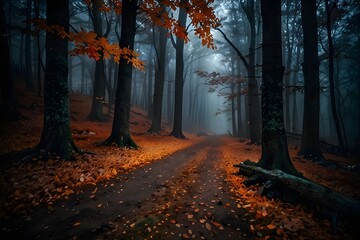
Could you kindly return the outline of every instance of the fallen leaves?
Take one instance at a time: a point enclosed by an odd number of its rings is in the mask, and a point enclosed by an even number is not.
[[[272,224],[268,224],[266,227],[271,230],[276,228],[276,226]]]
[[[272,200],[257,194],[257,188],[253,186],[248,188],[243,185],[244,177],[233,174],[238,171],[233,166],[234,163],[238,163],[243,161],[247,158],[254,159],[259,159],[261,155],[260,146],[251,145],[251,150],[245,155],[237,154],[250,146],[236,141],[229,138],[223,138],[222,149],[224,158],[221,164],[227,173],[226,181],[230,186],[230,191],[236,195],[236,207],[250,212],[254,218],[249,226],[249,231],[261,238],[268,239],[275,234],[278,237],[286,239],[290,236],[296,236],[302,239],[310,239],[316,236],[321,236],[321,239],[341,239],[343,236],[331,234],[331,227],[327,225],[327,220],[316,219],[311,212],[300,205],[295,206],[276,200]]]
[[[211,231],[212,227],[211,227],[210,223],[206,222],[206,224],[205,225],[207,230]]]
[[[199,141],[197,138],[193,141],[182,141],[172,137],[164,136],[152,136],[151,140],[146,136],[138,137],[137,141],[142,148],[136,151],[125,149],[111,147],[95,148],[93,152],[97,152],[96,156],[88,155],[82,156],[78,161],[66,162],[60,159],[51,159],[47,161],[34,161],[29,164],[16,166],[4,172],[4,178],[0,179],[0,186],[3,194],[0,198],[0,215],[7,215],[25,210],[43,203],[50,205],[59,199],[65,199],[72,194],[80,191],[80,187],[87,185],[95,185],[100,181],[106,180],[114,178],[120,173],[126,172],[154,161]],[[101,132],[100,127],[94,126],[87,127],[98,133],[91,137],[105,138]],[[96,200],[97,186],[89,197]],[[138,122],[141,122],[142,115],[136,115]],[[90,122],[86,122],[82,127],[95,123]],[[163,146],[165,141],[167,145],[166,149]]]

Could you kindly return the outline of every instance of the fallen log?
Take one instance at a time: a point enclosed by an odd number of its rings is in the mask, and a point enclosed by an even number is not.
[[[249,176],[255,176],[249,179],[249,183],[252,185],[260,181],[263,183],[267,181],[268,186],[270,181],[281,185],[281,188],[287,188],[291,191],[299,194],[303,198],[309,202],[325,208],[331,211],[331,215],[339,215],[345,218],[353,220],[360,220],[360,201],[350,197],[341,194],[320,184],[311,181],[307,179],[291,175],[279,170],[267,170],[255,165],[251,165],[243,163],[234,165],[234,167],[240,167],[239,174]],[[265,187],[269,189],[269,186]]]

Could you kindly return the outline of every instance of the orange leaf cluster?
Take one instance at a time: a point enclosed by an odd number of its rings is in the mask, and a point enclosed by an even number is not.
[[[189,41],[187,29],[181,26],[177,20],[173,18],[169,12],[165,11],[163,7],[170,8],[173,12],[181,8],[185,8],[191,21],[191,25],[193,26],[195,34],[201,39],[203,46],[207,46],[209,48],[215,48],[213,37],[211,33],[211,28],[216,28],[220,26],[219,19],[215,15],[213,8],[211,6],[214,0],[194,0],[184,1],[178,0],[174,1],[166,0],[159,1],[151,0],[144,0],[140,7],[141,10],[146,13],[149,18],[157,25],[161,26],[168,29],[179,38],[184,39],[186,43]]]
[[[130,49],[125,47],[121,47],[115,43],[110,43],[107,38],[103,37],[99,38],[95,32],[91,31],[87,31],[83,30],[76,33],[72,32],[67,32],[62,26],[56,25],[47,25],[45,21],[41,19],[36,19],[32,21],[36,26],[37,30],[44,30],[51,33],[56,34],[62,38],[74,43],[74,48],[69,52],[70,56],[83,55],[89,55],[87,56],[94,59],[97,61],[101,59],[109,59],[112,57],[115,62],[119,63],[121,59],[125,59],[129,65],[130,62],[135,68],[142,70],[144,69],[144,63],[138,57],[140,54]]]

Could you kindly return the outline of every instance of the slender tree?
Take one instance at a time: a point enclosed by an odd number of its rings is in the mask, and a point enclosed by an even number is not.
[[[148,132],[151,133],[159,133],[161,130],[162,108],[163,102],[163,97],[165,77],[165,67],[166,57],[167,35],[167,29],[160,27],[159,31],[158,44],[154,43],[156,51],[157,61],[157,65],[155,71],[155,81],[153,101],[153,107],[152,124]],[[165,6],[161,5],[164,12],[165,10]]]
[[[114,143],[119,146],[124,147],[136,148],[138,147],[130,135],[129,124],[130,118],[131,96],[132,74],[132,64],[122,57],[119,64],[117,84],[115,104],[113,123],[111,133],[107,140],[102,144],[107,145]],[[122,18],[121,37],[119,43],[120,47],[126,47],[133,51],[136,28],[136,19],[138,6],[136,0],[124,0],[122,3]]]
[[[105,99],[105,62],[102,57],[102,53],[100,52],[101,58],[95,62],[95,74],[93,90],[91,111],[87,118],[94,121],[99,121],[101,122],[106,120],[105,114],[103,112],[103,107]],[[101,0],[94,0],[89,7],[89,14],[93,23],[94,31],[97,35],[98,38],[105,36],[105,37],[108,35],[103,33],[103,25],[102,12],[99,10],[103,3]]]
[[[329,0],[325,0],[326,20],[326,26],[328,41],[328,49],[329,57],[328,61],[329,73],[329,82],[330,98],[331,110],[332,116],[334,120],[336,132],[338,140],[340,146],[343,150],[345,149],[345,145],[340,125],[336,103],[334,74],[334,47],[332,34],[331,17],[332,12],[336,7],[336,3],[331,6],[329,4]]]
[[[247,17],[250,27],[250,38],[248,66],[248,93],[249,97],[248,102],[249,108],[250,130],[250,139],[252,143],[260,143],[261,139],[261,135],[260,130],[261,129],[260,122],[261,117],[260,110],[258,87],[258,83],[255,74],[255,48],[256,38],[255,5],[254,0],[247,0],[246,4],[240,2],[243,10]]]
[[[26,73],[25,77],[26,83],[26,88],[31,91],[35,90],[34,89],[33,78],[32,61],[31,56],[32,58],[31,47],[31,25],[30,21],[32,18],[32,0],[27,0],[26,15],[26,21],[27,19],[26,28],[25,47],[25,53]]]
[[[174,116],[173,129],[170,135],[177,137],[175,138],[180,138],[184,139],[185,137],[182,132],[182,126],[183,98],[184,76],[184,59],[183,55],[184,47],[184,39],[177,37],[174,46],[176,50],[176,59],[175,82],[175,99]],[[187,14],[185,8],[180,8],[178,20],[181,27],[186,27],[186,22]]]
[[[299,154],[307,158],[316,159],[323,159],[321,151],[319,136],[319,124],[320,102],[320,92],[319,69],[318,46],[317,17],[317,13],[316,0],[301,0],[301,14],[303,31],[304,53],[304,62],[301,64],[303,69],[304,77],[304,105],[303,128],[301,147]]]
[[[283,107],[283,76],[284,68],[282,62],[281,14],[281,0],[261,0],[261,11],[263,22],[263,71],[262,75],[263,79],[261,108],[262,106],[262,154],[259,164],[262,168],[269,169],[278,169],[290,174],[300,175],[293,166],[289,156],[286,136],[284,124]]]

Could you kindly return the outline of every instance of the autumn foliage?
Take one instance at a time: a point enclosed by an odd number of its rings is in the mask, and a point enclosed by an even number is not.
[[[198,36],[201,40],[203,46],[214,49],[215,47],[213,40],[213,37],[211,33],[211,28],[216,28],[220,26],[219,19],[216,17],[212,7],[210,6],[213,0],[193,0],[189,1],[179,0],[174,1],[168,0],[157,1],[153,0],[145,0],[140,7],[141,10],[146,13],[151,20],[156,24],[163,27],[168,29],[178,37],[184,39],[186,44],[189,40],[188,35],[188,31],[187,31],[189,27],[185,28],[181,26],[179,22],[174,18],[172,12],[164,12],[160,3],[174,11],[180,8],[185,8],[191,20],[191,24],[194,29],[194,34]]]
[[[165,0],[160,1],[150,0],[144,0],[138,8],[147,15],[155,24],[166,28],[177,37],[183,39],[187,42],[189,41],[188,32],[189,26],[186,28],[182,27],[178,21],[173,16],[176,11],[180,8],[185,8],[191,20],[191,24],[194,29],[194,34],[200,38],[203,46],[214,49],[215,47],[211,30],[220,26],[219,19],[216,17],[212,7],[210,6],[213,0],[193,0],[189,1],[179,0],[175,1]],[[108,59],[112,58],[118,64],[121,58],[125,59],[127,63],[131,63],[136,69],[144,70],[144,62],[139,59],[139,53],[124,46],[121,46],[117,43],[111,43],[107,37],[100,37],[93,31],[87,31],[83,29],[76,32],[69,32],[63,26],[55,25],[48,25],[44,19],[35,19],[30,21],[36,26],[36,31],[44,30],[49,33],[57,34],[60,37],[74,43],[74,48],[69,52],[70,56],[85,55],[97,61],[100,59]],[[94,5],[95,1],[99,7],[99,11],[107,13],[113,11],[119,15],[123,12],[122,2],[118,0],[112,0],[106,1],[102,0],[84,0],[84,3],[91,9]],[[163,5],[173,11],[164,11],[162,7]]]

